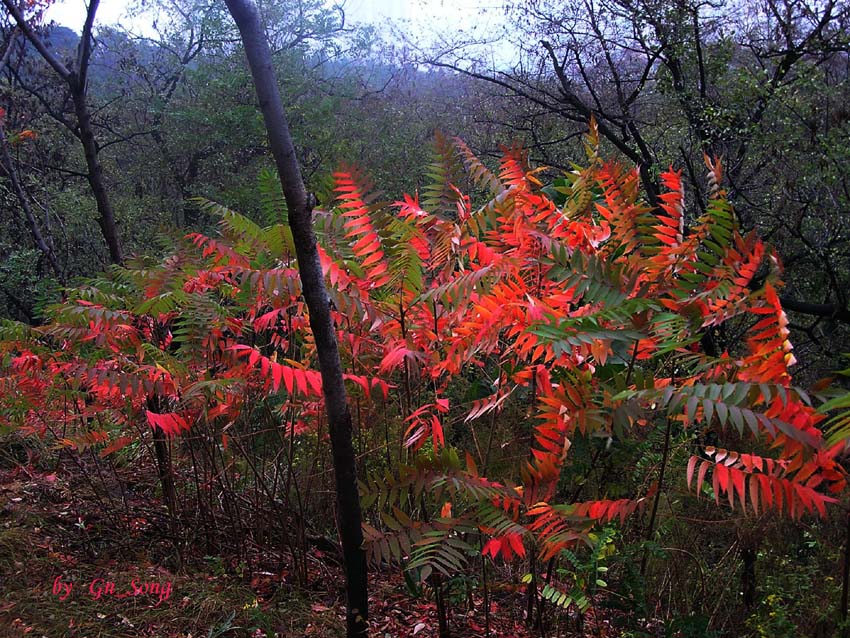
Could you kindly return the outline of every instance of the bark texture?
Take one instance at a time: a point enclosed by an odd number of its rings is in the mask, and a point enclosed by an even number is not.
[[[352,439],[352,422],[345,390],[336,334],[312,225],[312,204],[304,183],[290,134],[272,63],[272,56],[256,5],[252,0],[224,0],[239,29],[267,130],[270,146],[281,182],[289,213],[289,223],[293,234],[301,283],[318,354],[329,426],[337,496],[337,524],[343,552],[346,581],[347,615],[347,637],[367,636],[367,572],[361,525],[361,510],[357,484],[356,459]]]
[[[89,110],[86,99],[84,87],[72,86],[72,95],[74,108],[78,123],[78,136],[83,147],[87,170],[86,176],[95,199],[99,215],[98,222],[109,251],[111,263],[123,264],[123,254],[113,210],[104,181],[103,170],[98,157],[99,149],[93,132]]]

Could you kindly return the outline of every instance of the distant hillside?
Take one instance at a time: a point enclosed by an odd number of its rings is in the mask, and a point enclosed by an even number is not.
[[[67,27],[59,25],[53,25],[47,30],[43,37],[45,44],[53,50],[59,52],[64,55],[75,52],[79,39],[79,35],[74,31]]]

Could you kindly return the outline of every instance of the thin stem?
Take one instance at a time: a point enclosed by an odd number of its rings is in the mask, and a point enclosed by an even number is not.
[[[664,444],[657,488],[646,536],[646,541],[650,541],[654,532],[659,504],[662,492],[664,477],[668,459],[671,435],[671,421],[668,417],[666,427]],[[644,576],[648,559],[648,549],[645,549],[642,557],[639,575]]]

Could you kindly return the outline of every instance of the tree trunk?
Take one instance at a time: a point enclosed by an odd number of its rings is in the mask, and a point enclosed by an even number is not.
[[[45,43],[26,20],[19,4],[14,0],[0,0],[14,20],[17,26],[45,61],[67,85],[72,100],[77,121],[76,128],[63,117],[54,116],[74,133],[82,144],[88,171],[87,178],[95,198],[99,214],[98,222],[107,245],[112,263],[123,264],[123,255],[112,208],[103,179],[103,171],[98,157],[99,149],[93,131],[90,113],[86,99],[87,74],[94,41],[92,34],[95,17],[99,4],[99,0],[89,0],[86,10],[86,19],[81,32],[76,59],[73,65],[66,65]]]
[[[78,135],[83,147],[87,170],[87,178],[96,201],[99,216],[98,222],[107,245],[112,263],[123,264],[123,254],[112,207],[104,182],[102,167],[98,158],[99,150],[92,128],[90,115],[86,99],[84,87],[71,85],[72,97],[78,124]]]
[[[155,427],[153,430],[153,439],[158,475],[163,493],[163,496],[171,519],[170,523],[172,527],[176,526],[177,506],[177,500],[172,468],[171,461],[171,457],[166,436],[161,428]]]
[[[367,636],[367,570],[365,553],[362,547],[361,511],[357,483],[356,463],[352,437],[352,423],[343,380],[343,374],[329,300],[325,287],[312,225],[312,205],[304,184],[289,130],[272,64],[272,57],[256,6],[252,0],[224,0],[239,29],[267,130],[270,146],[281,182],[289,213],[289,222],[293,234],[301,283],[318,354],[329,426],[337,496],[337,524],[343,551],[346,582],[347,612],[347,634],[349,638]]]
[[[746,610],[750,611],[754,608],[757,601],[757,592],[756,569],[757,553],[755,548],[748,544],[743,548],[742,555],[743,562],[741,579],[743,595],[743,603]]]
[[[0,162],[24,213],[30,232],[37,247],[48,261],[58,281],[64,285],[64,278],[63,273],[52,246],[52,240],[46,239],[40,229],[28,196],[18,175],[13,161],[9,153],[7,139],[1,122],[0,124]]]
[[[848,638],[850,635],[850,625],[848,625],[848,602],[850,599],[850,510],[845,515],[845,536],[843,556],[842,575],[842,589],[840,605],[841,631],[841,638]]]

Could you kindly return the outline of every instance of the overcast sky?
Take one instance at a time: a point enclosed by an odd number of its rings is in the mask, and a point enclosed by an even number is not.
[[[397,26],[410,37],[415,46],[425,49],[441,48],[444,43],[455,43],[459,40],[474,40],[487,43],[465,51],[479,58],[489,58],[493,66],[508,67],[515,61],[516,51],[508,41],[498,37],[504,27],[504,0],[343,0],[348,23],[370,23],[386,29],[390,25]],[[143,18],[129,19],[126,8],[128,4],[137,4],[139,0],[101,0],[96,17],[96,25],[121,24],[124,28],[137,34],[156,37],[149,21]],[[46,12],[46,18],[68,27],[79,33],[84,21],[87,0],[57,0]],[[325,0],[329,6],[339,0]]]
[[[481,24],[482,18],[480,14],[482,9],[497,9],[501,3],[497,0],[346,0],[344,4],[348,19],[354,22],[367,22],[382,24],[389,20],[409,22],[413,28],[422,28],[426,25],[443,29],[468,29]],[[85,0],[58,0],[47,12],[47,18],[78,31],[82,25],[85,13]],[[97,13],[97,24],[113,24],[120,21],[127,26],[126,11],[127,0],[102,0]],[[143,24],[136,23],[130,25],[137,29],[143,28]]]

